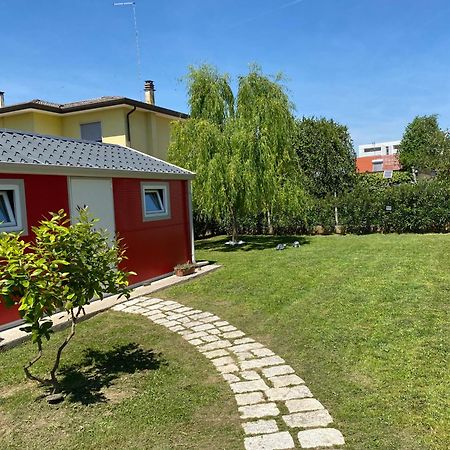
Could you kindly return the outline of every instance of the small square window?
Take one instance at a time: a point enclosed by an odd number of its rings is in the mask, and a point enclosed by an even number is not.
[[[25,203],[23,189],[23,182],[20,180],[0,180],[0,232],[11,232],[22,231],[26,232],[26,222]],[[10,181],[12,184],[4,184],[3,181]]]
[[[372,164],[373,165],[372,170],[374,172],[382,172],[383,170],[383,161],[373,161]]]
[[[168,190],[168,184],[144,183],[141,184],[142,190],[143,220],[146,221],[150,220],[165,219],[170,218],[170,210]]]
[[[90,123],[80,124],[80,129],[81,139],[91,141],[98,142],[102,142],[102,133],[101,122],[94,122]]]

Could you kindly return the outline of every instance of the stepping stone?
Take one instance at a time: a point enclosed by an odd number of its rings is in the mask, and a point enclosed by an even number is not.
[[[223,378],[229,383],[233,383],[241,381],[239,380],[241,379],[237,376],[231,373],[222,373]]]
[[[230,365],[226,365],[217,367],[217,370],[221,372],[222,373],[229,373],[238,372],[239,370],[239,368],[234,364],[228,364]]]
[[[114,305],[113,310],[118,311],[120,311],[126,308],[126,305],[124,304],[119,304],[115,306]]]
[[[229,324],[228,322],[224,321],[219,321],[214,324],[219,327],[224,326],[228,326]]]
[[[247,437],[244,441],[244,445],[246,450],[277,450],[294,449],[295,445],[293,440],[289,432],[285,431],[271,434],[267,434],[251,437]]]
[[[219,326],[219,327],[222,332],[226,332],[237,331],[237,328],[233,326],[229,325],[228,326],[224,326],[224,327]]]
[[[252,349],[263,348],[263,345],[259,343],[255,342],[251,343],[237,345],[235,345],[229,350],[232,350],[234,352],[246,352],[252,350]]]
[[[283,375],[269,378],[269,379],[274,386],[275,387],[282,387],[298,385],[300,384],[304,384],[304,380],[294,374],[291,374],[287,375]]]
[[[228,339],[232,339],[239,338],[246,335],[241,331],[231,331],[233,332],[229,332],[223,333],[223,337],[227,338]]]
[[[281,375],[294,373],[294,369],[290,366],[286,365],[282,365],[282,366],[273,367],[262,369],[263,375],[267,377],[271,377]]]
[[[187,340],[196,339],[203,338],[201,337],[207,336],[207,333],[203,332],[198,332],[194,333],[190,332],[190,334],[187,334],[183,335],[183,338]]]
[[[339,430],[332,428],[321,428],[317,429],[313,429],[298,432],[298,437],[301,447],[304,448],[331,447],[339,445],[344,445],[345,441],[343,435]]]
[[[231,384],[230,386],[233,392],[236,393],[242,393],[258,391],[264,391],[268,389],[268,387],[264,381],[262,380],[256,380],[254,381],[245,381]]]
[[[227,340],[220,340],[218,341],[209,343],[200,347],[199,346],[199,351],[203,352],[213,350],[224,348],[231,347],[231,343]]]
[[[220,350],[214,350],[209,352],[205,352],[204,355],[208,358],[210,359],[219,357],[224,356],[228,356],[229,354],[226,350],[222,349],[218,349]]]
[[[240,352],[236,353],[237,358],[241,361],[247,360],[250,359],[254,359],[255,357],[252,353],[248,352]]]
[[[254,418],[258,418],[272,416],[277,416],[281,413],[275,403],[262,403],[258,404],[251,405],[238,407],[242,419]]]
[[[284,422],[291,428],[302,428],[325,427],[334,421],[333,420],[328,411],[324,409],[321,410],[295,413],[288,415],[284,415],[283,418]]]
[[[203,324],[201,325],[192,327],[192,330],[197,332],[200,331],[204,331],[215,328],[214,325],[210,324]]]
[[[205,344],[203,343],[205,342],[200,339],[194,339],[187,341],[192,345],[197,346],[203,344]]]
[[[248,337],[244,337],[246,338],[236,339],[234,343],[237,345],[240,344],[244,344],[251,343],[255,342],[254,339]]]
[[[259,349],[250,350],[255,356],[262,357],[272,356],[276,354],[275,353],[269,349],[265,348],[261,348]]]
[[[264,402],[265,400],[263,395],[262,392],[250,392],[252,393],[237,394],[235,395],[236,401],[239,406],[255,404]]]
[[[261,376],[255,371],[242,371],[244,372],[240,372],[240,376],[245,380],[249,380],[248,381],[261,379]]]
[[[290,413],[307,411],[311,411],[324,409],[323,405],[317,400],[313,398],[307,398],[303,399],[286,400],[286,407]]]
[[[273,433],[278,431],[278,427],[275,420],[271,419],[272,420],[259,420],[251,422],[246,422],[242,424],[245,433],[250,435],[255,434],[262,434]]]
[[[212,329],[208,330],[208,334],[209,333],[213,335],[217,335],[221,334],[221,331],[215,328],[216,329]]]
[[[257,359],[250,360],[242,362],[241,367],[242,365],[242,369],[248,369],[261,368],[263,367],[276,365],[285,363],[285,360],[280,357],[276,355],[274,356],[273,356]]]
[[[299,386],[289,387],[275,388],[271,388],[266,391],[266,395],[270,401],[282,401],[299,398],[313,397],[311,392],[304,384]]]
[[[206,342],[214,342],[220,340],[220,338],[216,336],[212,335],[207,335],[203,337],[202,336],[202,340]]]
[[[181,325],[177,325],[173,327],[169,327],[170,330],[176,332],[186,329]]]
[[[234,364],[234,359],[229,356],[226,356],[215,359],[213,359],[211,360],[214,365],[215,366],[217,367],[229,364]]]

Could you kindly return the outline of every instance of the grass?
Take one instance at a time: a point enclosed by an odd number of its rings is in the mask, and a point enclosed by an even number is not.
[[[164,330],[143,317],[109,312],[96,317],[79,325],[76,336],[63,357],[64,364],[60,375],[67,398],[62,404],[51,406],[37,398],[42,391],[24,380],[21,366],[34,352],[30,343],[0,354],[0,446],[1,450],[18,449],[123,449],[218,449],[238,448],[242,445],[242,437],[235,403],[227,387],[209,366],[209,362],[187,343],[174,334]],[[49,343],[49,351],[55,351],[56,341],[63,338],[59,332]],[[49,358],[37,367],[40,373],[51,364]]]
[[[401,449],[414,450],[450,448],[450,323],[449,316],[450,294],[450,235],[371,235],[367,236],[334,236],[305,238],[300,249],[273,250],[278,242],[292,243],[296,238],[247,238],[245,248],[228,248],[221,237],[197,242],[197,257],[219,262],[224,267],[208,277],[164,291],[164,296],[174,298],[189,305],[212,311],[265,344],[286,359],[306,382],[315,395],[330,410],[338,428],[346,435],[349,449]]]
[[[373,235],[369,236],[333,236],[304,238],[300,249],[273,250],[278,242],[293,242],[296,238],[247,238],[244,248],[228,248],[221,237],[197,242],[197,257],[219,262],[223,268],[207,276],[162,292],[157,295],[216,313],[284,357],[305,381],[317,398],[330,410],[336,425],[345,435],[348,449],[442,450],[450,448],[450,372],[449,367],[450,235]],[[61,374],[68,399],[56,407],[35,400],[40,390],[23,380],[21,365],[34,351],[29,343],[0,355],[0,440],[2,449],[68,448],[193,449],[242,449],[242,437],[236,405],[226,384],[215,373],[211,364],[178,336],[134,315],[107,313],[81,324],[76,339],[68,349]],[[46,360],[38,366],[40,371],[50,362]],[[49,346],[54,350],[56,342],[54,337]]]

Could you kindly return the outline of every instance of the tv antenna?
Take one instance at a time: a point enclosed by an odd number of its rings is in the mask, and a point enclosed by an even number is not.
[[[113,6],[120,7],[125,7],[132,6],[135,35],[136,50],[137,66],[137,70],[139,83],[140,85],[142,80],[141,69],[141,58],[140,53],[139,36],[137,24],[136,9],[136,4],[133,0],[132,2],[117,2],[113,3]]]

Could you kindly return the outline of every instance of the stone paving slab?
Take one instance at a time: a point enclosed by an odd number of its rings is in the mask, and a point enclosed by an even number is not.
[[[229,386],[235,397],[245,434],[244,445],[246,450],[279,450],[299,448],[311,448],[336,447],[344,444],[344,439],[338,430],[327,427],[333,420],[330,414],[319,401],[315,399],[303,380],[285,360],[226,321],[211,313],[186,307],[180,303],[142,296],[113,308],[124,313],[142,314],[154,322],[176,333],[208,358]]]
[[[321,428],[319,429],[315,429],[302,431],[298,433],[298,438],[302,449],[303,448],[320,448],[329,447],[340,446],[345,444],[344,438],[341,432],[336,429],[330,428]]]

